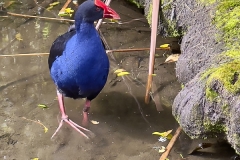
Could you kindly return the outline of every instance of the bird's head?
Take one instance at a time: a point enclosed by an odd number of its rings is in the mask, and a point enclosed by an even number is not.
[[[120,19],[120,16],[112,9],[100,0],[88,0],[84,2],[79,6],[79,7],[77,11],[75,16],[75,20],[79,19],[81,17],[83,21],[91,22],[95,21],[99,19],[106,18],[116,19]]]

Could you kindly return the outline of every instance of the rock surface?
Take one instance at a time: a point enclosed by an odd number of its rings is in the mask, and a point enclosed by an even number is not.
[[[176,65],[176,74],[179,81],[183,84],[183,88],[176,97],[173,104],[173,114],[186,133],[192,138],[207,138],[214,137],[226,139],[239,154],[240,152],[240,97],[240,82],[239,78],[240,66],[240,45],[239,41],[240,35],[240,1],[226,0],[214,3],[214,0],[174,0],[170,2],[162,0],[162,16],[160,13],[160,20],[159,25],[159,33],[168,36],[175,35],[170,33],[183,33],[181,44],[181,55]],[[151,3],[147,0],[144,2],[146,17],[149,18],[149,13],[151,10]]]

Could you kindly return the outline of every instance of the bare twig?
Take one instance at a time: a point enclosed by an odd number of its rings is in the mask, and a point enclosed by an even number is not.
[[[75,20],[60,18],[54,18],[48,17],[36,16],[23,14],[19,14],[11,12],[7,12],[8,15],[11,15],[9,16],[0,16],[0,18],[8,18],[11,16],[14,16],[28,18],[38,18],[44,20],[50,20],[63,21],[70,22],[74,22]],[[133,19],[129,21],[121,22],[122,21],[108,22],[102,22],[100,23],[102,24],[117,24],[119,25],[128,24],[135,21],[139,21],[144,18],[136,18],[138,19]],[[97,27],[99,28],[100,26],[96,26],[97,29]],[[97,22],[99,23],[101,22],[99,22]],[[98,25],[99,25],[99,24],[96,24]]]
[[[151,36],[150,53],[149,62],[149,66],[148,81],[146,86],[145,103],[149,104],[150,97],[149,93],[150,93],[152,82],[152,76],[154,68],[155,53],[156,43],[157,32],[158,18],[159,9],[160,1],[158,0],[153,0],[153,4],[152,21]]]
[[[149,48],[133,48],[131,49],[117,49],[109,50],[105,51],[108,53],[111,52],[126,52],[141,51],[146,51],[151,49]],[[157,50],[170,50],[170,48],[154,48]]]
[[[170,141],[166,148],[166,150],[161,156],[159,160],[165,160],[168,156],[175,142],[180,134],[182,130],[183,129],[179,126],[174,135]]]
[[[45,55],[49,55],[49,53],[26,53],[24,54],[19,54],[5,55],[0,55],[0,57],[10,57],[23,56],[38,56]]]
[[[22,118],[29,121],[37,123],[42,126],[43,126],[45,134],[48,130],[48,128],[38,120],[39,121],[28,119],[25,117],[20,117]]]
[[[48,20],[64,21],[69,22],[74,22],[74,20],[59,18],[52,18],[48,17],[36,16],[21,14],[14,13],[10,12],[7,12],[8,15],[21,17],[30,18],[36,18]]]
[[[108,54],[114,52],[130,52],[139,51],[143,51],[150,50],[150,48],[138,48],[134,49],[134,48],[132,49],[120,49],[106,50],[106,51]],[[49,55],[49,53],[26,53],[22,54],[16,54],[8,55],[10,54],[6,55],[0,55],[0,57],[8,57],[23,56],[36,56]],[[168,50],[165,48],[156,48],[156,50]]]

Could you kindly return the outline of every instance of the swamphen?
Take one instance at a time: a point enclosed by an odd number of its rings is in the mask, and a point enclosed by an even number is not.
[[[58,37],[54,42],[50,50],[48,62],[51,76],[57,88],[57,92],[60,110],[62,118],[57,129],[52,137],[57,133],[63,124],[64,121],[88,139],[88,136],[79,129],[89,131],[89,130],[80,126],[69,119],[65,111],[63,95],[74,99],[82,98],[86,98],[86,102],[83,111],[83,124],[88,123],[88,113],[90,106],[90,101],[94,99],[99,94],[106,82],[109,70],[109,61],[100,37],[94,26],[94,21],[104,18],[120,19],[119,15],[112,9],[99,0],[87,0],[80,5],[77,10],[75,16],[75,29],[71,29],[66,33]]]

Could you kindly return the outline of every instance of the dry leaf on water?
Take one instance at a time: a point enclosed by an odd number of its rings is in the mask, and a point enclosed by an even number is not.
[[[117,74],[117,76],[120,76],[129,75],[130,73],[123,69],[118,69],[113,72]]]
[[[131,74],[128,72],[121,72],[116,75],[118,76],[122,76]]]
[[[168,130],[170,131],[163,132],[159,133],[161,132],[154,132],[151,134],[156,135],[163,137],[164,137],[170,140],[172,137],[172,133],[171,135],[172,130]]]
[[[175,62],[178,60],[180,54],[173,54],[171,55],[166,59],[164,63],[168,63]]]
[[[122,69],[118,69],[113,72],[115,73],[119,73],[127,70]]]
[[[160,45],[160,48],[170,48],[170,44],[162,44],[164,45]]]
[[[94,120],[91,120],[91,123],[94,124],[99,124],[99,122]]]
[[[162,148],[159,148],[158,152],[161,153],[165,152],[166,148],[163,146],[160,147]]]

